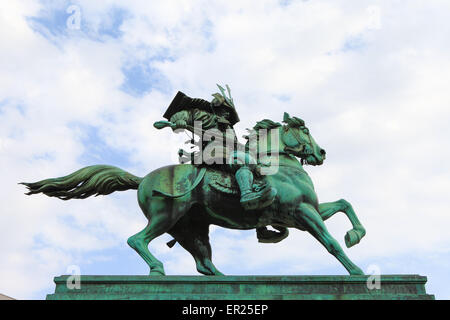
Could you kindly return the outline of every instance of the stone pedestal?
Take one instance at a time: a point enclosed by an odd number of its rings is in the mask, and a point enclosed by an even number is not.
[[[81,276],[80,289],[68,289],[67,284],[68,276],[55,277],[56,288],[55,293],[47,296],[47,300],[72,300],[76,299],[99,300],[119,299],[124,300],[134,299],[145,300],[363,300],[434,299],[434,295],[427,294],[425,289],[426,277],[417,275],[381,275],[380,289],[369,289],[367,284],[368,276],[151,276]]]

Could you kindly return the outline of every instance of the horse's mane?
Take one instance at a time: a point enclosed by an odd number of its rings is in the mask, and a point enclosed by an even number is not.
[[[277,128],[282,126],[282,124],[273,121],[269,119],[264,119],[262,120],[257,122],[253,128],[251,129],[247,129],[249,132],[248,136],[244,136],[247,140],[251,138],[258,137],[259,133],[259,130],[264,129],[268,130],[271,129]]]
[[[264,119],[262,120],[257,122],[255,126],[254,125],[253,130],[257,131],[261,129],[271,129],[276,128],[282,126],[282,124],[273,121],[269,119]]]
[[[284,117],[286,118],[282,121],[284,122],[289,126],[293,128],[301,128],[305,126],[305,121],[299,118],[294,116],[295,117]]]

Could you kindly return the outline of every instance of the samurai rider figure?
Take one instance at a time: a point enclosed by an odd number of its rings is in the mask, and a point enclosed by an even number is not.
[[[257,162],[244,146],[238,142],[233,126],[240,121],[234,105],[228,85],[226,86],[228,93],[228,97],[225,93],[225,89],[218,85],[221,93],[214,93],[212,102],[201,99],[194,99],[187,96],[179,91],[163,116],[171,122],[160,121],[161,127],[155,125],[158,129],[168,125],[174,130],[181,129],[186,129],[204,138],[199,141],[204,151],[211,143],[215,142],[214,149],[216,155],[219,155],[214,159],[215,165],[219,164],[219,168],[234,173],[240,189],[240,202],[245,210],[255,210],[264,208],[272,204],[277,192],[267,184],[260,186],[254,185],[254,173],[256,172]],[[214,136],[214,138],[205,139],[203,132],[213,129],[220,134],[220,137]],[[195,121],[201,121],[201,132],[196,132],[195,127]],[[224,142],[228,140],[234,143],[218,143],[217,141]],[[191,162],[198,163],[193,156]],[[179,156],[183,155],[183,150],[180,150]],[[205,159],[203,158],[201,164],[205,164]],[[190,142],[195,144],[194,139]],[[207,160],[206,164],[211,165]]]

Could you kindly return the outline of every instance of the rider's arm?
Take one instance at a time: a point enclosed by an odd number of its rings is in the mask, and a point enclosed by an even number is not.
[[[174,114],[169,120],[176,125],[176,129],[180,128],[184,128],[188,125],[194,127],[196,121],[202,122],[202,129],[205,130],[216,127],[217,120],[215,115],[209,112],[203,110],[195,109],[187,110],[180,111]]]
[[[213,114],[204,110],[194,109],[193,112],[192,119],[193,121],[192,125],[194,125],[194,122],[198,121],[202,123],[202,130],[206,130],[217,127],[217,117]]]

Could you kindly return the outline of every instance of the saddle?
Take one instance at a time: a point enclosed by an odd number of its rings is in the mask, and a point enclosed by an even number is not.
[[[186,195],[196,188],[203,179],[205,175],[207,168],[204,167],[200,168],[196,166],[188,164],[183,164],[179,165],[173,165],[164,167],[155,172],[155,184],[153,185],[152,196],[160,196],[168,198],[178,198]]]
[[[153,186],[152,194],[155,196],[160,196],[170,198],[178,198],[187,194],[197,187],[207,174],[207,182],[212,189],[222,193],[238,197],[240,194],[239,187],[233,173],[218,169],[217,166],[213,167],[209,166],[199,166],[188,164],[182,164],[165,167],[159,174],[166,176],[171,176],[171,183],[163,183],[167,179],[157,179],[162,182]],[[261,176],[255,175],[254,186],[255,191],[262,190],[267,184]]]

